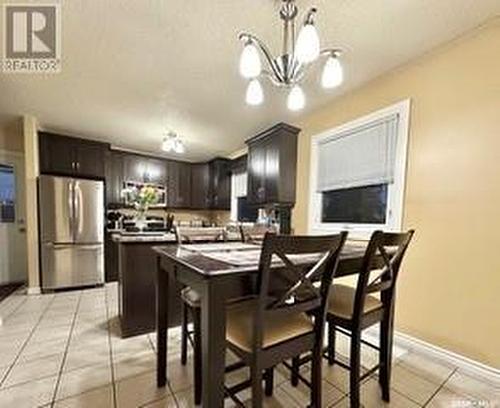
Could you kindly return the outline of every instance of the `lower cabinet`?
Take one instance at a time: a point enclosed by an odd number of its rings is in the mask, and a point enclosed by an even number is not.
[[[156,274],[156,256],[151,247],[165,244],[153,243],[128,242],[126,243],[118,243],[118,269],[119,273],[118,286],[118,303],[122,337],[128,337],[153,332],[155,327],[156,306],[155,302],[156,298],[155,278]],[[169,327],[179,326],[181,321],[181,300],[180,293],[182,289],[182,285],[172,279],[169,296]]]
[[[106,231],[105,238],[105,282],[113,282],[118,280],[118,243],[112,240],[112,234]]]

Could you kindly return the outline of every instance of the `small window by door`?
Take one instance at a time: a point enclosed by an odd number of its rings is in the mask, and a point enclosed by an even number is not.
[[[8,165],[0,164],[0,223],[15,223],[15,177],[14,170],[13,166]]]

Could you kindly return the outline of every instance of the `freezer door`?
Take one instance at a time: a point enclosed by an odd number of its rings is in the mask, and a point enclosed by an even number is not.
[[[96,245],[77,245],[55,244],[42,244],[42,287],[46,289],[65,288],[70,287],[100,284],[104,283],[104,247],[102,244]]]
[[[104,240],[104,185],[102,181],[83,180],[75,179],[74,184],[74,200],[75,212],[74,235],[74,241],[76,244],[81,243],[102,243]]]
[[[42,175],[39,179],[40,236],[42,242],[52,242],[69,243],[73,242],[73,223],[74,219],[73,190],[73,179],[70,178]]]

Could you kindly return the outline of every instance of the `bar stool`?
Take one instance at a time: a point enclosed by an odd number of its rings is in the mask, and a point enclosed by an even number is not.
[[[252,394],[252,408],[262,408],[263,397],[262,382],[265,381],[265,391],[268,396],[272,394],[273,370],[276,365],[303,353],[311,352],[313,365],[310,384],[311,394],[311,406],[317,408],[321,407],[321,370],[322,348],[327,306],[332,281],[347,234],[345,232],[338,235],[326,236],[290,236],[265,234],[259,265],[257,293],[253,299],[241,302],[227,308],[227,323],[226,336],[228,348],[240,358],[240,363],[226,368],[226,372],[246,366],[250,367],[250,379],[230,387],[225,387],[226,394],[242,405],[235,394],[251,386]],[[304,257],[314,256],[315,261],[312,267],[310,257],[308,262],[304,263]],[[282,266],[276,265],[277,260]]]
[[[379,369],[379,383],[381,388],[383,401],[390,402],[390,384],[392,357],[393,323],[396,281],[403,258],[414,233],[414,229],[404,233],[393,233],[378,231],[374,232],[367,247],[359,274],[356,288],[338,284],[333,285],[329,300],[326,320],[328,324],[328,342],[325,355],[330,365],[336,364],[350,371],[350,407],[360,407],[360,383],[364,379]],[[349,366],[335,359],[335,348],[336,330],[351,337],[350,356]],[[379,351],[379,364],[369,369],[365,374],[361,375],[361,343]],[[380,347],[367,342],[361,338],[362,331],[380,322]],[[298,367],[311,359],[308,355],[304,358],[295,358],[292,362],[292,385],[297,385],[300,376]],[[373,295],[379,294],[380,298]]]
[[[199,405],[201,402],[201,346],[200,331],[200,298],[197,292],[189,287],[186,287],[181,291],[182,307],[181,338],[181,364],[186,366],[187,360],[187,352],[188,340],[194,349],[194,356],[193,360],[194,372],[195,404]],[[176,235],[178,244],[189,244],[199,242],[215,242],[226,241],[226,232],[224,228],[176,227]],[[193,330],[190,331],[188,325],[190,316],[193,323]]]

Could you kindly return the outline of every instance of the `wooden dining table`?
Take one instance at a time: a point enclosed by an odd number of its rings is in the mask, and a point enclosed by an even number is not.
[[[222,407],[224,402],[224,383],[226,336],[226,320],[225,305],[228,300],[254,293],[261,247],[257,245],[234,242],[220,243],[158,246],[153,248],[157,255],[156,306],[157,352],[157,387],[166,386],[167,376],[167,360],[169,316],[168,298],[169,286],[179,282],[194,289],[200,294],[201,300],[202,366],[202,407]],[[356,274],[359,270],[366,247],[367,241],[347,241],[342,251],[336,276],[339,277]],[[304,262],[314,262],[305,258]]]

